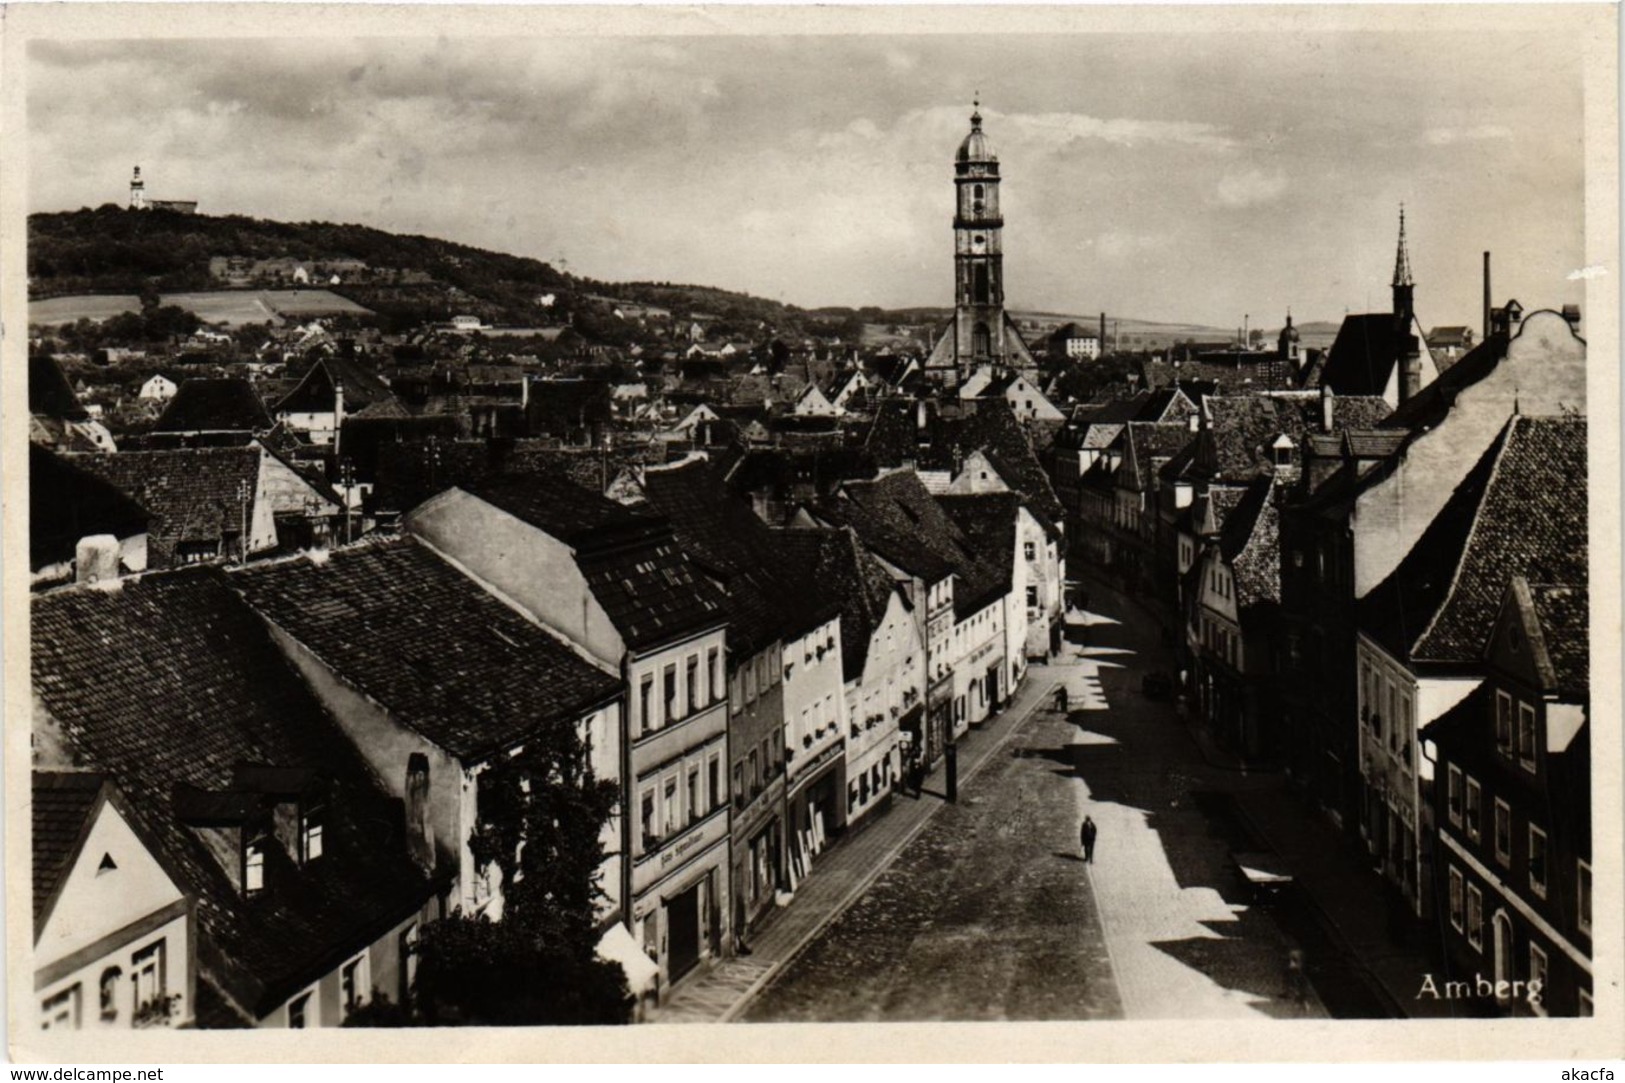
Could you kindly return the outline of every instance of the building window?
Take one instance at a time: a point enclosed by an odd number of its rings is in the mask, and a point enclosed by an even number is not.
[[[1528,867],[1530,888],[1538,897],[1545,898],[1547,893],[1547,836],[1543,830],[1531,824],[1528,833]]]
[[[1578,1016],[1584,1018],[1594,1017],[1594,1005],[1591,993],[1581,988],[1578,993]]]
[[[1465,820],[1467,835],[1475,843],[1481,840],[1482,793],[1479,784],[1469,776],[1466,782],[1466,813]]]
[[[1519,701],[1518,710],[1518,753],[1520,762],[1525,769],[1533,772],[1536,761],[1536,714],[1533,705]]]
[[[1459,932],[1463,931],[1464,925],[1464,876],[1458,867],[1451,866],[1449,870],[1449,916],[1452,927]]]
[[[1023,543],[1024,553],[1024,559],[1028,561],[1034,561],[1036,558],[1036,546],[1034,542],[1029,540]]]
[[[404,1005],[410,1001],[415,981],[418,959],[419,928],[415,921],[400,934],[398,946],[399,958],[400,987],[399,991],[400,1003]]]
[[[99,1005],[100,1017],[103,1022],[111,1022],[116,1020],[118,1015],[118,994],[122,976],[122,971],[118,966],[106,968],[101,974],[98,985],[99,991]]]
[[[77,983],[69,988],[45,1000],[42,1005],[41,1014],[41,1026],[42,1030],[79,1029],[80,1025],[81,999],[81,986]]]
[[[656,846],[658,839],[655,817],[656,805],[654,788],[644,789],[641,795],[641,802],[640,819],[643,849],[647,852]]]
[[[1529,946],[1529,970],[1528,974],[1529,986],[1533,991],[1537,984],[1543,994],[1547,991],[1548,968],[1548,958],[1546,952],[1538,945],[1532,942]],[[1544,997],[1530,996],[1529,1003],[1534,1012],[1541,1015],[1546,1014],[1543,1004]]]
[[[677,673],[675,665],[666,665],[663,671],[663,681],[664,721],[669,724],[678,718],[678,704]]]
[[[714,753],[708,760],[707,782],[708,810],[714,810],[724,803],[724,799],[720,791],[720,783],[721,779],[720,770],[721,757],[720,753]]]
[[[1580,859],[1577,864],[1576,892],[1577,898],[1577,926],[1580,932],[1589,936],[1592,930],[1592,869],[1586,861]]]
[[[342,967],[340,973],[340,981],[341,1019],[345,1018],[363,1003],[370,986],[367,955],[363,953]]]
[[[748,755],[750,784],[752,796],[758,791],[761,781],[759,760],[757,751],[753,748]]]
[[[1447,773],[1447,810],[1450,823],[1457,827],[1462,826],[1463,804],[1463,776],[1460,768],[1454,765],[1449,765]]]
[[[289,1001],[288,1008],[288,1028],[293,1029],[307,1029],[316,1025],[316,1021],[311,1012],[314,992],[306,992]]]
[[[744,789],[744,763],[736,762],[733,767],[732,782],[734,798],[738,806],[742,808],[751,795]]]
[[[1475,949],[1482,951],[1482,893],[1476,885],[1468,885],[1467,890],[1466,934],[1469,944]]]
[[[134,995],[134,1011],[138,1016],[145,1010],[153,1010],[166,994],[165,951],[165,942],[160,940],[132,955],[132,980]]]
[[[1029,609],[1034,609],[1038,607],[1039,603],[1039,591],[1037,586],[1033,585],[1026,586],[1026,604]]]
[[[1511,867],[1511,849],[1512,821],[1510,805],[1498,797],[1495,801],[1494,839],[1495,853],[1498,862],[1504,867]]]
[[[707,651],[708,703],[715,702],[720,698],[721,677],[718,648],[712,647]]]
[[[700,702],[699,661],[699,656],[695,654],[688,657],[685,669],[688,714],[691,714],[698,710]]]
[[[692,824],[699,819],[702,811],[700,789],[700,767],[696,765],[688,770],[687,777],[687,823]]]
[[[264,889],[264,874],[265,844],[264,840],[255,840],[246,845],[244,853],[244,890],[246,894],[253,895]]]
[[[671,776],[664,781],[664,822],[666,834],[673,834],[681,828],[680,810],[680,800],[678,794],[678,784],[676,776]]]
[[[324,809],[315,809],[306,813],[303,821],[301,843],[304,863],[308,863],[320,858],[324,851]]]
[[[730,711],[736,715],[742,710],[744,701],[743,688],[747,677],[736,672],[729,682],[730,704]],[[744,673],[749,674],[748,669]]]
[[[1497,748],[1504,754],[1510,756],[1513,746],[1512,723],[1512,702],[1510,694],[1499,690],[1496,694],[1496,719],[1495,728]]]
[[[645,675],[640,679],[639,694],[639,714],[642,733],[647,734],[654,728],[652,712],[653,675]]]

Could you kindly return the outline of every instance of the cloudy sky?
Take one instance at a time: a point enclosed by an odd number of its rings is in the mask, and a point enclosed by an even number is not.
[[[1422,323],[1478,323],[1480,251],[1496,251],[1496,293],[1538,308],[1583,299],[1569,273],[1584,264],[1582,83],[1570,41],[1526,33],[1174,32],[1158,32],[914,36],[98,41],[34,42],[28,51],[29,209],[52,211],[126,200],[130,166],[141,163],[151,197],[198,199],[204,212],[357,222],[539,257],[596,278],[688,281],[748,291],[805,306],[945,304],[951,294],[951,165],[976,90],[1004,171],[1006,290],[1013,306],[1211,323],[1276,325],[1287,306],[1303,321],[1387,306],[1398,204],[1406,203]]]

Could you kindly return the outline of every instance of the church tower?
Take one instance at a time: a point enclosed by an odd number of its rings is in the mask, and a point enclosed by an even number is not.
[[[130,187],[130,208],[135,209],[145,209],[146,203],[144,192],[144,185],[139,164],[134,169]]]
[[[1400,204],[1398,243],[1395,268],[1392,282],[1393,298],[1392,310],[1401,335],[1406,334],[1414,320],[1414,284],[1407,250],[1404,205]]]
[[[956,210],[954,219],[956,304],[956,359],[961,381],[980,365],[1002,364],[1006,355],[1002,246],[1002,220],[999,195],[999,161],[983,131],[978,101],[971,117],[971,131],[960,145],[955,162]]]

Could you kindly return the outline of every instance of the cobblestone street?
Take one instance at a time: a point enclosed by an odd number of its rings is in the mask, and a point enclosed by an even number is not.
[[[945,806],[856,902],[825,927],[742,1014],[755,1021],[1294,1017],[1326,1014],[1313,991],[1302,1005],[1284,995],[1287,953],[1298,945],[1268,906],[1257,905],[1234,867],[1233,854],[1260,848],[1233,814],[1231,794],[1270,783],[1209,765],[1168,703],[1145,698],[1139,682],[1162,658],[1155,629],[1119,620],[1112,600],[1103,597],[1088,618],[1088,645],[1052,670],[1069,685],[1071,714],[1040,709],[1019,722],[1008,746],[965,786],[957,806]],[[1078,825],[1087,812],[1101,828],[1093,867],[1079,860]]]

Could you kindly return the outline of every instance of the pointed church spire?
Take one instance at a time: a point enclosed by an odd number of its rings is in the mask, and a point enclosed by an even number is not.
[[[1404,203],[1400,203],[1400,210],[1398,243],[1394,276],[1392,283],[1393,287],[1410,286],[1414,285],[1408,254],[1406,239]]]

